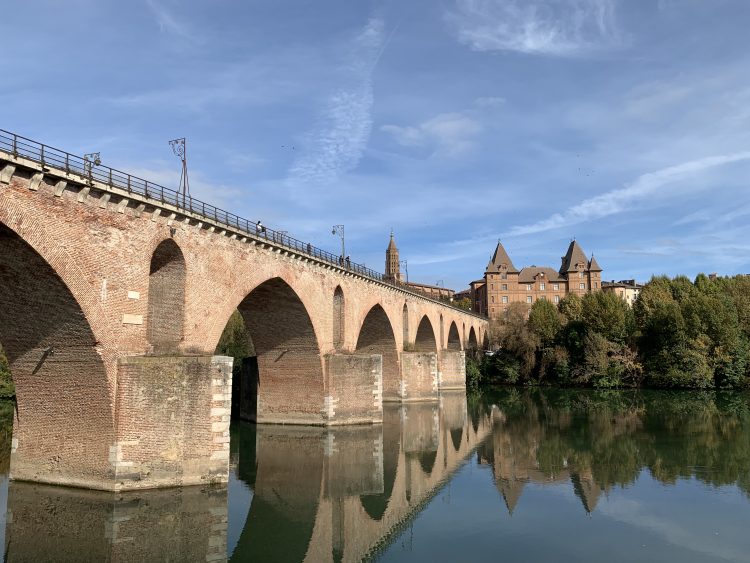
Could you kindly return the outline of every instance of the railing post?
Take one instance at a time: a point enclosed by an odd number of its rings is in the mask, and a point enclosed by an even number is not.
[[[129,173],[127,176],[127,187],[128,193],[131,193],[131,177]]]
[[[144,192],[145,197],[149,197],[148,188],[148,182],[149,181],[145,180],[145,194]]]
[[[69,161],[69,153],[65,153],[65,165],[66,173],[70,174]]]
[[[45,147],[42,143],[40,153],[40,160],[43,167],[45,163],[44,149]]]
[[[18,156],[17,147],[17,136],[14,132],[13,137],[13,143],[12,152],[15,158],[16,157]]]

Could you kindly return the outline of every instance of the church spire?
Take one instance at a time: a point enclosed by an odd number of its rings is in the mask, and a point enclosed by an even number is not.
[[[389,245],[386,250],[385,271],[385,277],[387,281],[396,282],[401,282],[399,252],[395,242],[393,229],[391,229]]]

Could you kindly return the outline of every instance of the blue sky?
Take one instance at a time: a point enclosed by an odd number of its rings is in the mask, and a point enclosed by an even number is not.
[[[517,265],[558,265],[572,236],[602,264],[605,279],[648,278],[653,274],[750,273],[750,71],[748,43],[750,4],[744,0],[338,0],[274,0],[185,2],[152,0],[122,2],[6,0],[0,25],[5,47],[1,60],[0,127],[72,152],[101,151],[104,163],[168,185],[177,185],[180,168],[166,141],[187,136],[192,192],[198,197],[335,251],[339,242],[330,233],[331,224],[346,224],[348,254],[381,272],[391,226],[412,280],[461,288],[481,275],[499,237]]]

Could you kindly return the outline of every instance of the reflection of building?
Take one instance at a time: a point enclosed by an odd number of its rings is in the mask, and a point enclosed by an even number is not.
[[[495,485],[502,498],[510,515],[516,510],[526,484],[549,485],[571,483],[575,494],[580,500],[587,514],[593,512],[602,493],[608,490],[597,483],[589,467],[575,467],[567,458],[560,459],[556,470],[543,470],[540,466],[538,448],[544,442],[545,432],[544,427],[539,425],[525,425],[516,427],[508,424],[501,410],[494,410],[493,415],[493,429],[492,440],[480,451],[479,463],[492,466]]]
[[[634,280],[622,280],[616,283],[614,280],[609,282],[606,281],[602,282],[602,290],[614,293],[626,301],[629,306],[632,306],[643,288],[643,286],[639,284]]]
[[[499,241],[487,267],[484,278],[470,283],[473,311],[496,319],[508,308],[509,304],[516,302],[531,304],[540,299],[547,299],[556,304],[569,293],[580,295],[601,289],[601,268],[593,256],[589,260],[578,242],[573,240],[570,244],[566,253],[561,259],[560,269],[556,271],[550,267],[530,266],[517,270],[503,246]]]
[[[412,289],[426,294],[434,298],[439,298],[452,300],[455,292],[451,289],[436,285],[423,284],[411,282],[403,279],[400,269],[399,251],[395,243],[393,232],[391,232],[389,244],[386,250],[385,273],[385,279],[390,282],[405,285]]]

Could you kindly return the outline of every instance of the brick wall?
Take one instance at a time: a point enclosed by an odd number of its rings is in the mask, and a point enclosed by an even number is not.
[[[392,326],[385,312],[381,306],[377,305],[370,310],[365,318],[359,333],[356,349],[357,353],[378,354],[382,355],[382,378],[383,396],[390,399],[398,396],[401,378],[397,344]]]
[[[331,354],[326,357],[326,395],[324,399],[325,416],[327,424],[366,424],[382,422],[382,374],[383,360],[379,354]]]
[[[441,352],[440,357],[440,389],[458,389],[465,388],[466,384],[466,372],[465,353],[462,351],[452,351],[446,350]]]
[[[422,352],[402,352],[402,387],[400,395],[401,400],[407,401],[420,400],[437,400],[439,388],[439,379],[437,354]]]

